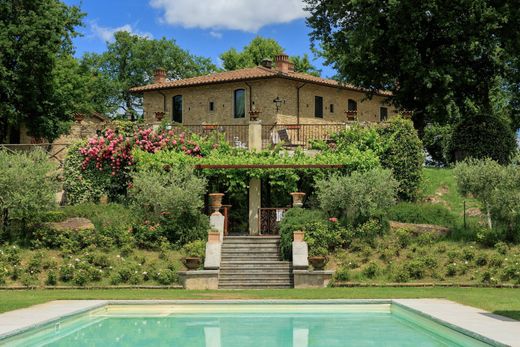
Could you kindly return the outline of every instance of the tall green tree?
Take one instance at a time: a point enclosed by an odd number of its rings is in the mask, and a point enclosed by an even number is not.
[[[245,68],[254,67],[260,65],[264,59],[274,60],[275,56],[284,53],[283,47],[275,40],[257,36],[246,46],[240,52],[233,48],[230,49],[220,55],[225,70],[235,70]],[[307,54],[302,55],[304,56],[291,56],[290,59],[294,64],[295,71],[319,76],[322,72],[313,66]]]
[[[368,0],[362,1],[306,0],[310,14],[307,22],[313,30],[311,36],[315,45],[319,44],[326,61],[338,71],[341,79],[367,88],[371,90],[386,89],[395,93],[394,101],[398,106],[415,111],[414,120],[419,127],[431,121],[456,123],[463,115],[479,113],[492,114],[493,93],[501,76],[507,78],[507,67],[518,54],[520,32],[517,28],[520,20],[517,0]]]
[[[114,42],[108,43],[106,52],[99,54],[91,53],[84,56],[82,60],[82,66],[95,76],[99,76],[97,82],[105,85],[106,105],[117,114],[135,119],[139,116],[142,105],[142,96],[130,93],[129,88],[152,83],[155,69],[160,67],[166,69],[168,79],[181,79],[205,74],[216,71],[216,67],[209,59],[193,55],[179,47],[174,41],[163,38],[158,40],[139,36],[123,31],[114,34]]]
[[[77,34],[75,28],[80,25],[83,15],[78,7],[66,5],[58,0],[0,0],[0,142],[15,140],[21,124],[25,124],[31,135],[52,140],[56,138],[67,129],[67,121],[71,119],[71,97],[63,92],[62,85],[64,81],[56,70],[61,57],[73,54],[72,40]]]

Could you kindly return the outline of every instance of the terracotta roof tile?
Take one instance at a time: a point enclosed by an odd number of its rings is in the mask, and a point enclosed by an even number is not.
[[[163,83],[157,83],[131,88],[130,91],[134,93],[184,87],[239,81],[243,81],[270,78],[283,78],[302,82],[311,83],[333,87],[358,91],[365,92],[365,89],[348,84],[341,84],[334,80],[321,78],[307,74],[294,72],[283,73],[277,70],[259,66],[257,67],[228,71],[190,78],[165,82]],[[392,94],[386,91],[378,91],[379,95],[391,96]]]

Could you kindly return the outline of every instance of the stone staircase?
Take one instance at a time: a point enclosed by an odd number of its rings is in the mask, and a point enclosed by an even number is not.
[[[291,262],[283,261],[280,260],[279,248],[280,236],[236,236],[234,237],[225,237],[222,246],[221,261],[219,279],[219,289],[254,289],[277,288],[293,288],[292,266]]]

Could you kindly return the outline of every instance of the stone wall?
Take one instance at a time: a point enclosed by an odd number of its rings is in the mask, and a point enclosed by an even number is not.
[[[305,124],[316,124],[336,122],[345,122],[348,98],[354,100],[358,103],[358,117],[360,121],[379,121],[379,110],[381,106],[387,107],[389,117],[396,114],[395,107],[385,104],[385,97],[375,96],[370,100],[361,92],[294,81],[278,78],[260,80],[190,87],[148,92],[144,93],[144,114],[145,122],[150,123],[155,120],[155,112],[166,112],[165,119],[172,120],[173,97],[177,95],[183,95],[183,123],[193,125],[205,123],[216,124],[247,124],[249,117],[247,113],[251,107],[260,112],[259,117],[265,125],[275,123],[279,114],[296,117],[298,113],[297,90],[300,86],[300,101],[299,105],[300,123]],[[239,119],[233,118],[233,97],[235,89],[246,89],[246,117]],[[323,96],[323,118],[315,118],[314,113],[315,96]],[[278,113],[273,100],[278,97],[283,101]],[[216,106],[214,111],[209,110],[210,101]]]

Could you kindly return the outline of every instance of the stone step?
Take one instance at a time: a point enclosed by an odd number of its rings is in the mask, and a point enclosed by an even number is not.
[[[250,282],[255,283],[259,281],[261,282],[263,281],[267,282],[272,281],[291,281],[292,277],[290,273],[280,274],[238,274],[222,273],[222,271],[219,275],[219,282],[223,283],[227,280],[247,281]]]
[[[252,275],[257,276],[255,275],[264,276],[262,275],[271,276],[275,276],[279,275],[290,276],[292,272],[290,269],[254,269],[256,268],[250,269],[238,269],[235,268],[231,269],[220,269],[220,276],[225,275]]]
[[[266,286],[273,285],[292,285],[293,282],[292,279],[287,278],[285,279],[262,279],[256,280],[248,278],[246,279],[219,279],[219,285],[226,285],[239,284],[246,285],[244,284],[251,285],[262,285]]]
[[[222,255],[221,258],[221,264],[228,262],[237,261],[247,261],[249,260],[257,262],[258,261],[271,261],[275,262],[280,260],[281,259],[277,256],[269,256],[261,255],[257,256],[245,255]]]
[[[222,250],[221,254],[224,255],[230,255],[228,256],[237,255],[243,255],[248,256],[246,255],[255,256],[259,256],[263,255],[268,256],[279,256],[279,254],[278,250],[267,250],[263,251],[255,250],[241,250],[229,249],[227,250]]]
[[[250,260],[252,259],[242,260],[233,259],[231,260],[221,261],[221,268],[224,267],[257,267],[261,268],[265,267],[269,268],[270,267],[285,267],[289,268],[292,266],[291,262],[285,261],[276,260],[272,261],[263,259],[261,260]]]
[[[266,289],[288,289],[293,287],[293,285],[291,284],[271,284],[267,285],[259,284],[254,284],[242,283],[238,282],[238,283],[223,284],[219,284],[219,289],[259,289],[257,290]]]
[[[268,244],[260,243],[256,244],[246,243],[237,243],[233,244],[223,243],[222,245],[222,249],[242,249],[246,248],[267,249],[278,249],[280,245],[276,244]]]

